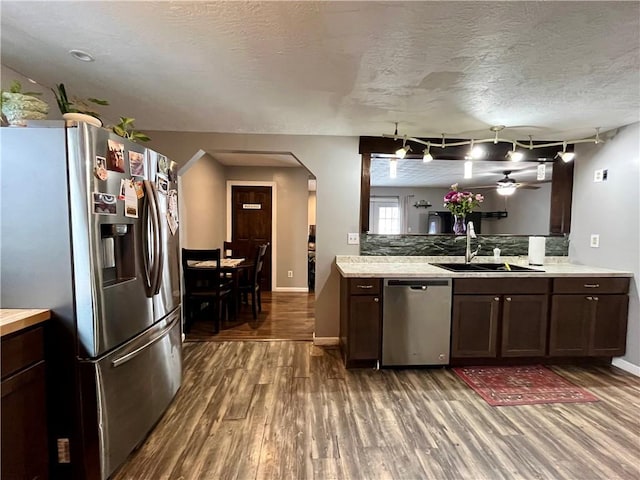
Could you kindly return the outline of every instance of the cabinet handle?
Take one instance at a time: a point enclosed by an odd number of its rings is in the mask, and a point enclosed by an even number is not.
[[[379,302],[379,298],[377,297],[375,297],[374,300],[374,302],[378,303]]]
[[[587,296],[586,299],[590,301],[594,300],[593,299],[593,297],[589,296]]]
[[[494,297],[494,301],[499,301],[499,297]]]
[[[357,285],[357,288],[365,289],[369,289],[373,288],[373,285]]]
[[[599,288],[600,285],[598,284],[584,284],[584,287],[587,288]]]
[[[598,301],[598,297],[594,297],[592,298],[596,301]]]
[[[512,300],[512,298],[510,297],[506,297],[506,301],[509,302],[513,301]]]

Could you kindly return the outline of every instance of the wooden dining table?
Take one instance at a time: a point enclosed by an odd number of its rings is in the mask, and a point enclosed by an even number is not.
[[[233,289],[232,293],[235,299],[234,306],[236,312],[239,312],[241,299],[239,293],[239,285],[241,277],[249,272],[255,264],[255,261],[244,258],[223,258],[220,262],[220,269],[221,273],[231,275]],[[189,262],[189,266],[197,268],[208,269],[217,269],[217,261],[195,261]]]

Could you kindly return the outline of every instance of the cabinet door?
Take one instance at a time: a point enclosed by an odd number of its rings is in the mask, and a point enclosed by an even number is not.
[[[589,355],[598,356],[619,356],[624,355],[626,347],[626,337],[628,310],[628,295],[601,295],[591,297],[595,311],[592,322],[589,338]]]
[[[545,356],[546,350],[548,295],[504,295],[503,301],[501,355],[507,357],[538,356]]]
[[[589,339],[589,333],[591,322],[593,302],[587,301],[587,296],[581,295],[552,295],[550,324],[549,347],[549,356],[584,356],[588,355]]]
[[[1,420],[1,477],[8,479],[37,479],[42,480],[48,478],[48,454],[46,420],[45,383],[45,365],[42,361],[2,381]]]
[[[381,315],[379,296],[357,295],[352,295],[350,301],[348,343],[349,344],[348,353],[349,360],[379,360]]]
[[[452,357],[496,357],[496,343],[497,329],[500,307],[500,297],[492,295],[453,295],[452,329]]]

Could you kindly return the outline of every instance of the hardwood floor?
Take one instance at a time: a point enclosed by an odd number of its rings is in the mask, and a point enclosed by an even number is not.
[[[231,322],[223,322],[219,334],[213,334],[213,322],[206,319],[196,321],[187,335],[187,340],[198,341],[260,340],[312,340],[315,323],[315,297],[313,293],[262,292],[262,311],[256,320],[253,319],[250,305],[243,305],[236,319]]]
[[[178,395],[150,436],[113,478],[118,479],[240,479],[404,479],[640,479],[640,379],[613,367],[553,367],[556,372],[600,398],[596,403],[490,407],[449,369],[372,370],[368,369],[344,370],[338,350],[314,347],[310,342],[248,342],[187,342],[184,347],[184,380]]]

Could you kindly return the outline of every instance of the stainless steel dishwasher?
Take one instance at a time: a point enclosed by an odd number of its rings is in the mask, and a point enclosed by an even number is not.
[[[451,279],[386,279],[384,283],[382,351],[382,366],[444,365],[449,363],[452,291]]]

